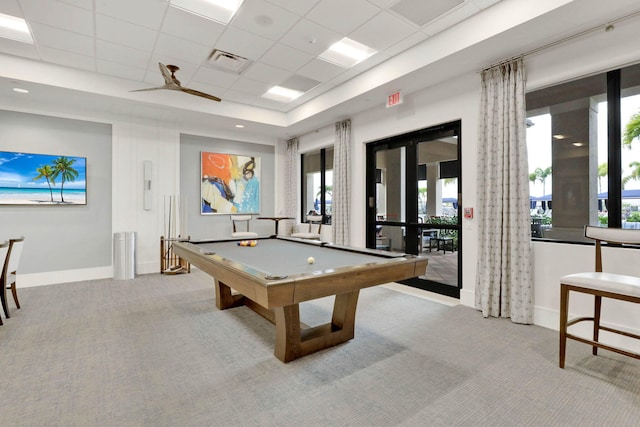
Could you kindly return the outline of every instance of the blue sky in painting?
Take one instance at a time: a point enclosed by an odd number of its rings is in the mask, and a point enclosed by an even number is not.
[[[32,180],[39,175],[36,169],[45,165],[50,165],[52,168],[54,160],[63,156],[0,151],[0,187],[41,188],[48,188],[46,179],[42,178],[37,181]],[[68,156],[64,156],[70,159],[76,159],[72,166],[78,172],[78,176],[75,181],[66,181],[64,185],[64,189],[86,189],[86,158],[82,157]],[[57,177],[54,188],[60,188],[61,177]]]

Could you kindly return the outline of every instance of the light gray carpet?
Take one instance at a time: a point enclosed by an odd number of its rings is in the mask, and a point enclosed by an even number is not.
[[[599,426],[637,426],[640,422],[640,362],[609,353],[593,358],[587,346],[571,342],[565,371],[557,367],[557,332],[538,327],[516,325],[505,319],[483,319],[477,311],[463,306],[449,307],[379,287],[362,290],[358,309],[355,340],[284,365],[273,356],[274,326],[245,307],[222,311],[215,309],[212,279],[197,270],[191,274],[178,276],[145,275],[129,281],[99,280],[18,290],[22,305],[0,328],[0,422],[2,426]],[[325,322],[330,317],[331,299],[325,299],[302,305],[303,320],[310,324]]]

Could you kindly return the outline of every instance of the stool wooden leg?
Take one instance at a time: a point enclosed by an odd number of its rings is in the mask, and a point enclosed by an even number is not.
[[[565,363],[567,332],[568,313],[569,301],[569,291],[567,285],[561,284],[560,307],[560,314],[559,355],[559,367],[564,368]]]
[[[593,341],[598,343],[600,324],[600,320],[601,306],[602,296],[595,296],[594,309],[594,320]],[[593,345],[592,350],[592,354],[597,356],[598,347]]]

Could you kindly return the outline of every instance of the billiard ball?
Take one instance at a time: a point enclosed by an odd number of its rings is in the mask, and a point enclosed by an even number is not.
[[[315,261],[314,257],[309,257],[307,260],[307,261],[309,264],[313,264]]]

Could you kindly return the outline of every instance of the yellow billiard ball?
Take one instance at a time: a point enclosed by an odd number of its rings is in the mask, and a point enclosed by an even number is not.
[[[307,260],[307,261],[309,264],[313,264],[315,261],[314,257],[309,257]]]

